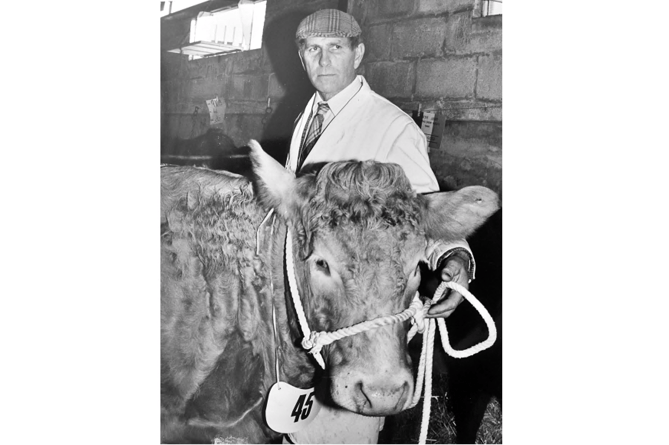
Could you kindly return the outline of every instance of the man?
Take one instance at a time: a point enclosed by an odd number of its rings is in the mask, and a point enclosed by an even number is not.
[[[339,10],[328,9],[315,12],[301,21],[296,33],[299,57],[316,91],[296,123],[286,164],[287,169],[298,173],[304,165],[344,160],[372,160],[397,163],[401,166],[417,192],[422,193],[438,191],[438,183],[430,167],[425,136],[409,116],[396,106],[371,90],[364,77],[356,74],[365,52],[365,47],[361,40],[361,30],[354,17]],[[304,430],[289,436],[289,440],[297,443],[318,442],[360,443],[377,442],[378,432],[383,425],[383,418],[364,417],[353,413],[323,409],[315,421]],[[443,281],[455,281],[468,289],[469,280],[474,278],[474,260],[466,241],[446,245],[436,243],[428,247],[429,267],[439,273]],[[429,317],[448,317],[464,297],[452,290],[446,299],[430,308]]]

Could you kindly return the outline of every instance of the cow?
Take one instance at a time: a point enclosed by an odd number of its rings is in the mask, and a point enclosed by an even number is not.
[[[287,280],[285,242],[289,231],[293,242],[287,247],[293,255],[295,280],[306,320],[313,331],[333,331],[367,320],[399,313],[409,307],[420,281],[420,264],[426,260],[426,245],[433,240],[454,240],[468,236],[499,207],[497,194],[484,187],[472,186],[453,192],[416,195],[399,165],[364,161],[335,162],[313,168],[297,177],[265,153],[254,140],[249,143],[254,176],[253,181],[235,174],[191,167],[162,167],[161,172],[161,442],[210,443],[215,440],[231,443],[261,443],[278,439],[281,435],[268,427],[263,412],[269,388],[279,379],[298,388],[316,387],[321,403],[368,416],[389,416],[407,408],[415,391],[406,340],[411,321],[392,324],[337,340],[321,350],[325,366],[323,370],[301,345],[302,335]]]

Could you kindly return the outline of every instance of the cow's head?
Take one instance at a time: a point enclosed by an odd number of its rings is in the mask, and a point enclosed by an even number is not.
[[[295,233],[296,271],[303,304],[310,328],[315,331],[334,331],[367,320],[399,313],[408,307],[418,287],[420,279],[419,264],[426,261],[426,246],[430,239],[454,240],[466,237],[488,218],[498,207],[496,194],[485,187],[468,187],[456,192],[416,195],[399,165],[371,162],[340,162],[327,164],[317,173],[310,173],[296,178],[265,153],[255,141],[251,141],[251,154],[261,201],[281,214]],[[414,387],[407,347],[408,321],[364,332],[335,342],[322,350],[330,382],[330,394],[334,402],[346,409],[366,415],[390,415],[405,409],[410,402]]]

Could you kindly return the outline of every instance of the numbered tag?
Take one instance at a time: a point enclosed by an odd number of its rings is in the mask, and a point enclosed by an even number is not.
[[[315,397],[315,388],[300,389],[284,382],[280,382],[273,385],[270,389],[267,403],[265,411],[265,415],[268,426],[273,430],[280,433],[291,433],[299,431],[305,427],[314,420],[320,410],[321,406]]]

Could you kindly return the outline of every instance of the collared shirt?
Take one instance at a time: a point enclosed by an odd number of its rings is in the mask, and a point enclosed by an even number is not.
[[[353,97],[362,87],[362,80],[358,75],[356,78],[345,88],[334,96],[328,101],[324,100],[318,91],[316,91],[316,99],[313,104],[311,115],[314,117],[317,111],[319,103],[326,102],[331,110],[324,115],[323,128],[323,132],[338,113],[344,108]]]

